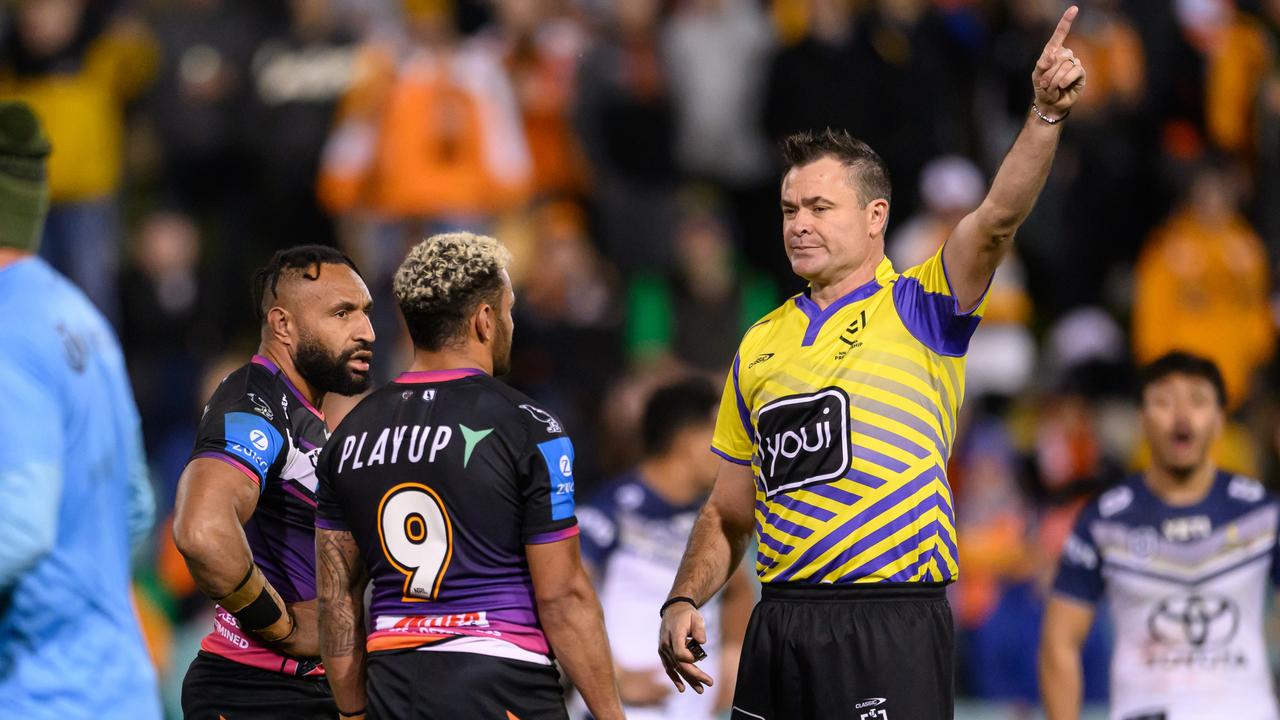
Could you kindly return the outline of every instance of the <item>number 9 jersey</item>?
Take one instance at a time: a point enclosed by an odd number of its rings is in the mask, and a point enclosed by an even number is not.
[[[458,651],[550,664],[550,649],[538,621],[525,546],[568,539],[578,533],[574,509],[573,447],[558,420],[526,397],[477,369],[406,373],[360,402],[335,431],[318,459],[317,528],[352,532],[372,583],[368,652],[410,649]]]

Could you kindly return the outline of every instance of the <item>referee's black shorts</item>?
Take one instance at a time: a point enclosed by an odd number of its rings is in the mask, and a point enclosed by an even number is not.
[[[800,720],[816,718],[849,718],[853,720],[952,720],[954,712],[954,627],[944,587],[940,584],[832,585],[801,583],[768,583],[763,586],[761,600],[752,613],[746,634],[736,684],[731,720]]]
[[[553,666],[466,652],[403,650],[371,653],[367,660],[368,720],[461,720],[470,718],[500,720],[568,720],[557,670]]]
[[[325,677],[301,677],[272,672],[238,663],[201,650],[190,666],[183,682],[181,700],[185,720],[276,720],[282,718],[305,720],[334,720],[338,712]]]

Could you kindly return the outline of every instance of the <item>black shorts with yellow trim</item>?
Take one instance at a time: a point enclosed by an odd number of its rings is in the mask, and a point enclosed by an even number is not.
[[[408,650],[371,652],[367,660],[368,720],[453,720],[463,718],[482,720],[568,720],[557,670],[553,666],[467,652]]]

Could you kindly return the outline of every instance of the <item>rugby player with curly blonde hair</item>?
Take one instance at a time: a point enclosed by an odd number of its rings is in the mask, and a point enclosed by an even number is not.
[[[553,656],[576,686],[597,719],[622,718],[600,606],[581,561],[574,505],[573,446],[557,418],[493,377],[509,369],[514,295],[507,270],[510,254],[496,239],[466,233],[437,235],[415,246],[394,277],[394,290],[415,348],[411,370],[361,402],[334,432],[318,463],[317,553],[321,651],[342,717],[425,718],[567,718]],[[371,582],[370,628],[364,626],[362,599]]]

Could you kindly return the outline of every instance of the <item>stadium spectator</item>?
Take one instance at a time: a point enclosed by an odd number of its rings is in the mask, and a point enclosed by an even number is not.
[[[253,226],[256,245],[272,250],[303,242],[333,244],[337,238],[331,217],[320,207],[314,187],[321,155],[339,101],[350,89],[361,44],[351,27],[351,13],[341,11],[334,0],[288,0],[288,23],[270,32],[257,46],[248,65],[249,104],[245,148],[255,181]]]
[[[1147,363],[1172,350],[1185,350],[1211,359],[1221,369],[1228,391],[1228,410],[1240,406],[1254,385],[1254,373],[1274,355],[1275,334],[1269,299],[1271,279],[1270,262],[1261,241],[1238,209],[1240,178],[1227,165],[1205,162],[1194,168],[1181,201],[1166,221],[1152,232],[1135,267],[1133,322],[1133,350],[1138,363]]]
[[[46,166],[51,146],[29,104],[4,100],[0,104],[0,317],[7,318],[0,339],[0,524],[0,692],[6,712],[25,718],[86,717],[155,720],[160,718],[156,679],[130,598],[130,552],[150,531],[154,506],[139,422],[121,350],[108,322],[83,293],[36,256],[49,201]]]
[[[633,363],[673,362],[698,370],[722,373],[742,333],[778,302],[770,279],[749,268],[743,268],[735,252],[731,230],[712,206],[702,207],[703,202],[691,199],[677,226],[674,241],[675,266],[666,273],[639,273],[631,279],[628,289],[627,336],[628,351]]]
[[[498,20],[487,39],[496,43],[516,94],[532,164],[533,190],[536,196],[577,196],[587,192],[585,157],[572,127],[571,111],[576,89],[577,64],[589,40],[580,24],[566,12],[556,12],[556,0],[500,0],[494,4]]]
[[[595,185],[594,199],[599,220],[599,235],[602,247],[625,274],[641,269],[668,267],[671,261],[671,241],[676,220],[679,173],[676,158],[676,117],[669,70],[661,45],[662,3],[658,0],[635,0],[607,4],[603,29],[579,64],[578,92],[573,113],[575,126],[587,156]]]
[[[126,103],[137,96],[150,81],[156,69],[157,51],[144,26],[134,18],[115,14],[113,4],[74,0],[32,0],[15,4],[11,18],[0,30],[0,97],[29,102],[46,127],[54,150],[49,160],[50,206],[40,250],[42,256],[79,286],[112,323],[119,323],[118,278],[122,236],[117,196],[122,182]]]
[[[225,300],[215,279],[201,267],[202,246],[198,228],[190,217],[174,211],[158,211],[143,218],[132,246],[131,261],[122,277],[122,342],[138,400],[148,452],[162,484],[159,506],[166,511],[172,507],[176,481],[189,454],[202,397],[195,394],[205,365],[226,343],[223,312]]]

